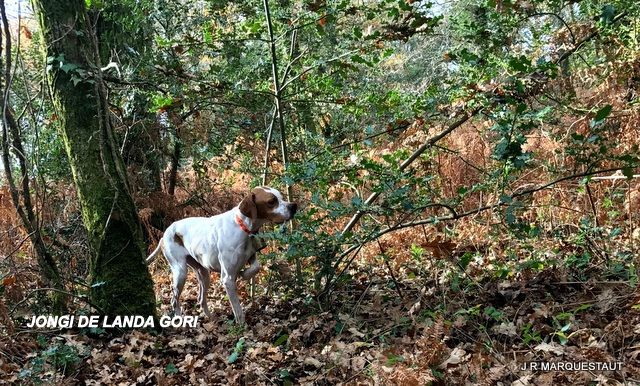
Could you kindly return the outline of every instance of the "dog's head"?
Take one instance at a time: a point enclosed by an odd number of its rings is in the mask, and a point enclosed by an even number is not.
[[[292,219],[297,210],[297,203],[293,202],[288,202],[284,200],[281,193],[276,189],[264,186],[254,188],[241,202],[239,206],[241,213],[255,221],[263,223],[270,222],[280,224]]]

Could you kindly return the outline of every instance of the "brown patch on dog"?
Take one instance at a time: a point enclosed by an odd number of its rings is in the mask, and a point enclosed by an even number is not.
[[[257,210],[255,200],[255,194],[252,193],[244,197],[239,206],[239,209],[242,214],[254,220],[257,218]]]
[[[261,187],[257,187],[252,190],[258,218],[268,220],[277,223],[283,223],[286,219],[284,216],[273,212],[280,204],[278,197]]]
[[[175,233],[174,236],[174,242],[183,247],[184,247],[184,243],[183,240],[182,235],[178,234],[180,233]]]

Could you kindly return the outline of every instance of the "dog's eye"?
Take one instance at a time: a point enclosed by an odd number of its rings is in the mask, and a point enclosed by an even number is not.
[[[274,197],[272,198],[268,201],[268,204],[273,206],[274,205],[277,203],[277,199]]]

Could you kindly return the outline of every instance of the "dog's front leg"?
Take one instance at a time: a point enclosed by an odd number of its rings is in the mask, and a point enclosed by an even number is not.
[[[245,319],[243,310],[237,293],[236,282],[236,278],[234,275],[230,275],[225,269],[222,269],[220,278],[221,282],[224,287],[229,299],[234,314],[235,320],[237,324],[244,324]]]

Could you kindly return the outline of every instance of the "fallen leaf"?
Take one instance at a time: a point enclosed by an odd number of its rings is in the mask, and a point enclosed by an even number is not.
[[[354,335],[360,338],[362,338],[366,336],[365,334],[359,331],[354,327],[352,327],[347,330]]]
[[[177,339],[170,342],[169,341],[169,346],[173,348],[179,347],[183,347],[187,345],[188,345],[191,340],[189,339]]]
[[[440,364],[439,368],[445,368],[449,365],[456,365],[465,361],[469,359],[471,354],[467,355],[465,351],[465,350],[458,347],[457,347],[455,348],[454,348],[449,357],[444,362]]]
[[[12,275],[4,278],[3,278],[2,282],[3,286],[9,286],[13,285],[16,281],[16,277],[13,275]]]
[[[373,343],[357,341],[350,344],[356,348],[367,347],[373,347],[374,345]]]
[[[501,334],[512,337],[518,336],[515,324],[511,322],[506,323],[504,322],[499,325],[493,327],[493,330],[498,333]]]
[[[209,322],[202,324],[202,327],[208,332],[212,332],[216,329],[216,325],[212,322]]]
[[[564,347],[563,347],[556,343],[552,342],[551,344],[543,342],[534,347],[534,350],[537,351],[552,352],[558,355],[560,355],[564,353]]]
[[[318,360],[312,357],[308,357],[304,359],[304,364],[311,365],[317,368],[318,368],[322,367],[322,363]]]
[[[511,384],[511,386],[528,386],[530,385],[530,381],[533,376],[531,375],[526,375],[518,379]]]
[[[351,367],[356,371],[360,371],[366,367],[367,361],[364,357],[358,356],[357,357],[351,358]]]

